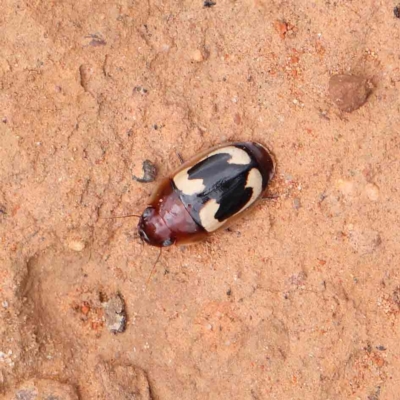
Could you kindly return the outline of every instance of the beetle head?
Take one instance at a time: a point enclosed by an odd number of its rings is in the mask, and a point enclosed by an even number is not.
[[[150,245],[158,247],[166,247],[170,246],[175,243],[175,239],[173,236],[173,234],[166,224],[164,220],[160,215],[156,208],[150,206],[146,208],[141,217],[138,224],[138,232],[141,239]]]

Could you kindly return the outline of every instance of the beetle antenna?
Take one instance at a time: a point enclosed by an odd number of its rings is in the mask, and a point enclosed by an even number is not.
[[[101,217],[98,219],[117,219],[122,218],[135,217],[139,218],[142,216],[135,214],[131,214],[129,215],[122,216],[110,217]]]
[[[157,258],[153,266],[149,276],[146,282],[146,287],[147,287],[151,278],[154,273],[156,266],[161,256],[162,252],[162,248],[161,247]]]

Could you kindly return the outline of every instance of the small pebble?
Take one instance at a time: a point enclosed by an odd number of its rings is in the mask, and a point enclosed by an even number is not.
[[[372,90],[372,85],[370,81],[364,77],[344,74],[339,74],[331,77],[329,84],[329,95],[331,99],[341,111],[343,111],[351,113],[361,107],[366,101]]]
[[[134,180],[141,183],[147,183],[152,182],[156,179],[157,173],[157,169],[155,165],[149,160],[145,160],[143,163],[142,167],[143,173],[143,177],[141,178],[137,177],[133,174],[133,180]]]
[[[298,272],[300,273],[292,274],[289,278],[289,280],[288,280],[291,285],[299,286],[303,286],[305,282],[307,279],[307,274],[303,271]]]
[[[299,209],[301,208],[301,202],[299,198],[294,198],[293,201],[293,205],[294,209],[298,210]]]
[[[379,232],[369,229],[364,229],[357,227],[353,226],[352,224],[348,224],[345,229],[351,246],[355,251],[361,255],[363,255],[372,253],[381,245],[382,241]]]
[[[352,195],[354,192],[354,184],[350,181],[340,179],[336,181],[336,186],[337,188],[343,195],[348,196]]]
[[[78,396],[75,390],[72,386],[53,380],[41,379],[31,379],[33,380],[26,381],[6,394],[5,400],[78,400]]]
[[[365,187],[365,192],[367,196],[369,199],[370,200],[375,202],[379,200],[379,189],[376,185],[372,183],[368,183]]]
[[[6,309],[8,308],[9,304],[7,301],[3,301],[2,303],[2,307]]]
[[[84,241],[80,240],[71,240],[70,242],[69,240],[68,247],[72,250],[78,252],[82,251],[85,247],[86,245]]]
[[[274,23],[274,27],[281,39],[285,39],[285,37],[288,31],[288,26],[286,22],[280,20],[276,20]]]
[[[235,114],[233,119],[235,124],[240,125],[241,123],[241,117],[239,113],[237,113]]]
[[[133,92],[136,92],[141,94],[144,95],[148,93],[148,89],[145,88],[141,86],[135,86],[133,90]]]
[[[191,54],[191,59],[196,62],[201,62],[205,59],[204,58],[201,51],[197,49],[198,50],[193,51],[192,56]]]
[[[107,301],[102,301],[102,305],[104,309],[105,315],[105,319],[106,325],[109,331],[113,333],[121,333],[125,331],[126,327],[127,317],[125,307],[125,302],[120,294],[116,294]]]
[[[396,6],[396,8],[395,6],[393,10],[394,14],[395,17],[400,19],[400,4]]]
[[[104,46],[107,44],[105,40],[97,34],[91,34],[87,36],[86,35],[85,39],[90,39],[89,43],[87,43],[91,46],[95,47]]]
[[[216,5],[216,2],[208,0],[204,1],[204,7],[209,8],[210,8]]]
[[[289,183],[293,181],[294,178],[293,177],[291,174],[286,174],[284,175],[285,183]]]
[[[151,394],[152,391],[145,372],[139,368],[135,366],[127,364],[121,365],[116,365],[115,361],[110,363],[100,362],[95,368],[95,372],[97,377],[97,381],[101,385],[103,398],[111,400],[115,399],[122,400],[151,400],[154,398]]]

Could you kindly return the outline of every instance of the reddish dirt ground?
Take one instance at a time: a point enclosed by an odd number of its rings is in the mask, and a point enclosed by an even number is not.
[[[46,400],[47,390],[63,399],[175,399],[390,400],[399,398],[400,376],[400,275],[399,271],[400,55],[400,19],[395,17],[392,0],[242,0],[217,0],[207,8],[202,1],[85,1],[3,0],[0,23],[0,397],[15,399],[25,390],[35,390]],[[157,249],[142,245],[136,235],[137,218],[107,219],[114,216],[141,213],[158,181],[179,165],[178,152],[185,160],[204,149],[228,140],[254,140],[268,145],[276,155],[278,171],[269,191],[279,198],[259,203],[251,213],[199,245],[166,248],[147,287],[146,281],[158,254]],[[349,113],[341,111],[328,96],[329,79],[340,72],[365,77],[374,87],[363,107]],[[100,296],[122,295],[128,319],[125,333],[113,334],[106,329]],[[158,166],[158,179],[150,184],[133,181],[147,158]]]

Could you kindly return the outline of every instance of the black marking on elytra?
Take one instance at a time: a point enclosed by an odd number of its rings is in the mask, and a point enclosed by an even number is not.
[[[238,179],[232,181],[232,185],[226,191],[221,199],[221,206],[217,211],[214,218],[221,222],[229,218],[234,215],[242,209],[243,209],[248,202],[251,198],[254,190],[250,187],[244,188],[246,181],[246,179],[243,184],[242,174]],[[247,173],[246,178],[247,180]]]
[[[224,148],[220,149],[220,153],[215,154],[201,161],[188,170],[189,179],[202,179],[205,188],[203,192],[192,195],[188,195],[179,190],[173,183],[175,189],[179,194],[181,200],[195,221],[201,226],[201,222],[199,214],[202,208],[209,200],[214,199],[220,206],[214,217],[220,222],[225,220],[234,215],[244,208],[252,196],[253,190],[251,187],[246,188],[247,177],[250,171],[254,168],[258,168],[258,164],[252,155],[245,146],[235,146],[247,152],[251,160],[249,164],[231,164],[228,162],[231,158],[230,154],[224,152]]]

